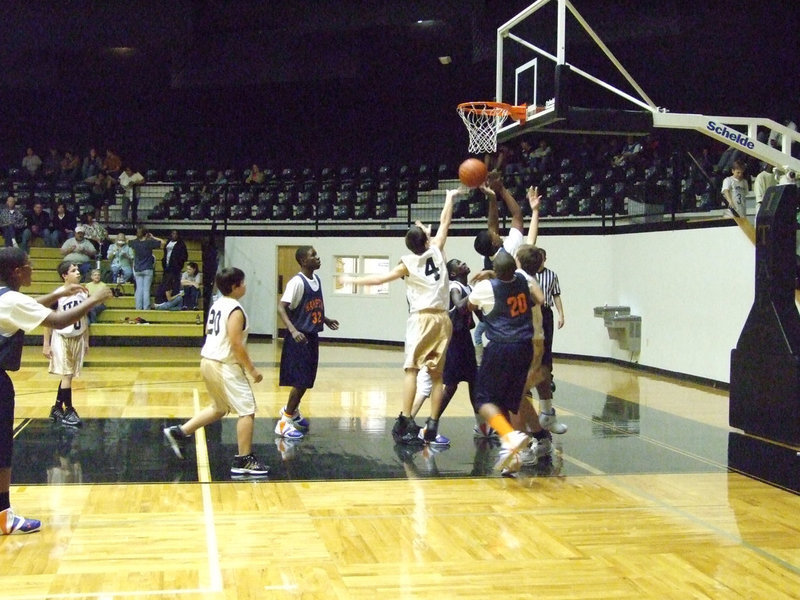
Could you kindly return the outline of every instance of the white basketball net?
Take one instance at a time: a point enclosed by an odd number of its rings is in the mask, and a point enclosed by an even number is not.
[[[497,151],[497,132],[509,115],[509,110],[500,106],[490,105],[484,102],[474,102],[458,105],[457,111],[467,128],[469,135],[469,152],[477,154]]]

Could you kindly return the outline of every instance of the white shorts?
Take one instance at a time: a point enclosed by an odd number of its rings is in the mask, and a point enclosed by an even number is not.
[[[54,332],[51,336],[51,355],[49,367],[50,374],[79,376],[82,368],[86,348],[84,335],[80,335],[71,337],[66,337]]]
[[[256,408],[255,398],[251,387],[242,367],[238,364],[229,364],[201,357],[200,371],[213,404],[219,411],[233,412],[240,416],[246,416],[255,414]]]

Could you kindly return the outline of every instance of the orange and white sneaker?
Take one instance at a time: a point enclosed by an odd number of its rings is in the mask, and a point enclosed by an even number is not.
[[[300,439],[304,437],[304,433],[297,429],[293,420],[291,417],[282,416],[277,422],[274,430],[276,434],[284,438],[291,439]]]
[[[27,519],[19,515],[16,515],[10,507],[0,512],[0,534],[5,535],[20,534],[24,534],[36,532],[41,529],[41,521],[33,519]]]
[[[499,456],[494,468],[500,471],[504,474],[516,472],[522,467],[522,460],[518,454],[530,444],[530,438],[522,432],[515,430],[503,436]]]

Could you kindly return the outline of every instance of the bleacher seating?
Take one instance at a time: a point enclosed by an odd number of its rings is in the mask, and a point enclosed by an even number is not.
[[[203,341],[204,316],[202,301],[198,310],[165,311],[161,310],[135,310],[134,283],[120,284],[123,295],[110,298],[105,302],[106,308],[99,316],[98,323],[91,325],[92,346],[113,345],[166,346],[200,346]],[[24,294],[42,295],[50,292],[60,285],[61,281],[56,269],[62,259],[58,249],[35,245],[29,250],[33,267],[32,285],[21,289]],[[202,250],[198,241],[186,240],[190,261],[197,262],[202,273]],[[41,344],[42,328],[36,328],[25,340],[30,343]],[[154,292],[163,274],[158,252],[153,287]],[[101,261],[101,269],[108,269],[107,261]],[[40,244],[41,240],[36,238],[35,243]],[[117,284],[107,284],[115,288]]]

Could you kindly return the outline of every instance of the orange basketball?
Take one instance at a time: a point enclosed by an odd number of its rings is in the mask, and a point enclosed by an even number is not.
[[[476,188],[484,183],[488,175],[488,171],[486,166],[481,160],[474,158],[469,158],[462,162],[458,170],[459,180],[466,186],[470,188]]]

